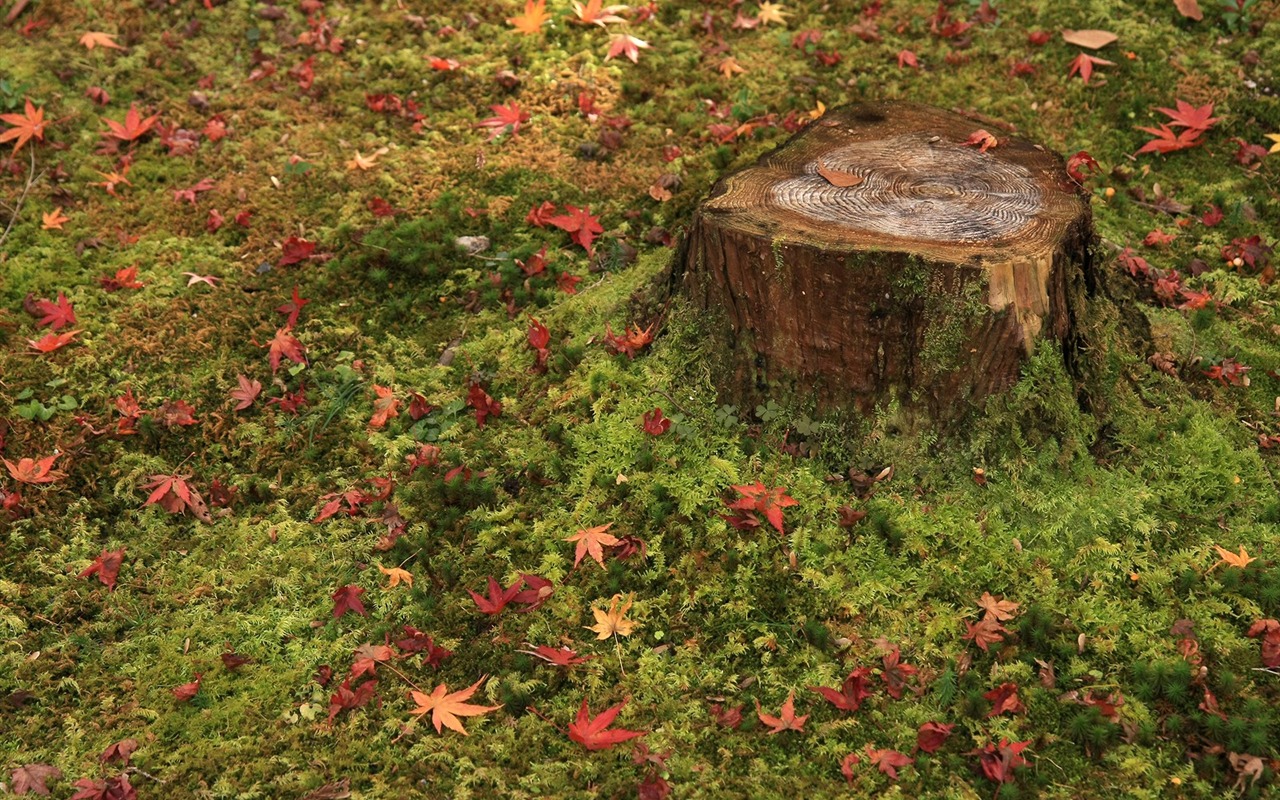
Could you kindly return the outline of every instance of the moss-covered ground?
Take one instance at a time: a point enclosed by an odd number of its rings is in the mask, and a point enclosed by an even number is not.
[[[550,0],[550,24],[527,36],[505,22],[523,9],[515,0],[324,2],[34,0],[0,30],[0,114],[44,109],[44,139],[0,148],[0,385],[0,454],[15,466],[0,473],[0,792],[16,792],[30,764],[54,766],[53,796],[110,797],[125,775],[140,797],[702,797],[1263,797],[1274,791],[1280,724],[1277,642],[1246,636],[1256,621],[1279,617],[1280,294],[1268,264],[1280,217],[1280,156],[1263,154],[1280,128],[1280,12],[1274,0],[1246,1],[1242,13],[1202,0],[1203,21],[1184,19],[1171,0],[1052,2],[947,3],[909,2],[788,2],[760,5],[664,0],[619,12],[628,22],[574,25],[572,3]],[[719,404],[694,312],[645,300],[692,209],[718,175],[777,144],[825,105],[898,97],[977,113],[1068,155],[1085,149],[1102,167],[1087,177],[1110,281],[1151,320],[1150,353],[1107,339],[1094,413],[1084,413],[1058,352],[1042,347],[1017,385],[950,439],[913,428],[892,407],[870,420],[819,418],[798,402],[737,409]],[[500,708],[465,720],[468,737],[414,717],[410,690],[462,689],[487,676],[471,702]],[[1177,100],[1212,105],[1216,121],[1194,148],[1134,156]],[[553,592],[532,610],[483,614],[469,593],[525,575],[549,579]],[[593,715],[626,700],[616,725],[647,736],[594,752],[565,735],[584,698]],[[542,202],[588,209],[603,225],[592,258],[561,229],[526,219]],[[782,530],[745,524],[725,505],[755,482],[787,491]],[[1058,32],[1092,27],[1119,35],[1087,84],[1067,72],[1078,52]],[[43,354],[38,312],[63,292],[75,313],[71,343]],[[588,627],[616,594],[634,598],[631,634],[599,640]],[[1017,605],[994,642],[970,637],[984,592]],[[856,712],[841,711],[809,687],[835,687],[862,666],[871,692]],[[655,340],[631,358],[604,347],[605,329],[657,322]],[[623,543],[574,567],[574,532],[606,524]],[[208,503],[206,523],[173,490],[149,504],[157,477],[178,475]],[[134,105],[157,125],[130,142],[102,135]],[[791,693],[804,728],[771,735],[755,711],[776,716]],[[867,747],[915,756],[893,779],[872,765]],[[565,669],[525,653],[564,645],[592,659]],[[925,722],[956,726],[937,752],[913,752]],[[508,103],[529,114],[516,131],[477,126]],[[636,62],[605,56],[618,32],[647,41]],[[545,373],[527,339],[531,316],[549,329]],[[92,570],[100,556],[123,550],[113,590]],[[335,615],[335,594],[352,585],[364,610]],[[241,376],[263,388],[246,410],[231,395]],[[658,406],[673,425],[654,437],[641,419]],[[127,765],[103,752],[125,738],[138,743]],[[282,312],[295,290],[308,301],[290,329]],[[120,49],[78,43],[85,32],[111,33]],[[502,406],[480,425],[472,405],[487,406],[474,384]],[[1221,562],[1217,546],[1255,558],[1242,568]],[[1163,247],[1141,243],[1155,229],[1177,236]],[[394,585],[381,569],[404,568],[414,583]]]

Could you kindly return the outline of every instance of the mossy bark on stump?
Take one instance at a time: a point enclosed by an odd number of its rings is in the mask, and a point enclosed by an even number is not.
[[[1026,140],[1006,136],[985,152],[965,142],[983,126],[964,116],[913,103],[873,103],[834,109],[755,164],[722,178],[697,211],[683,251],[685,288],[694,304],[708,312],[727,357],[718,367],[726,396],[748,402],[785,387],[815,398],[822,407],[854,405],[865,413],[892,396],[925,406],[935,419],[952,419],[1016,380],[1023,360],[1042,339],[1070,346],[1080,305],[1096,289],[1090,252],[1094,236],[1087,196],[1066,172],[1062,158]]]

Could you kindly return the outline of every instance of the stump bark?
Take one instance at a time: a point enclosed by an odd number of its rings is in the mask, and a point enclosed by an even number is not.
[[[1016,382],[1022,362],[1039,343],[1064,346],[1070,364],[1077,343],[1075,319],[1097,285],[1091,253],[1094,237],[1087,195],[1067,173],[1062,158],[1031,142],[1008,136],[986,151],[966,143],[983,125],[961,115],[913,103],[872,103],[834,109],[755,164],[722,178],[697,210],[683,253],[685,288],[693,303],[707,312],[723,352],[721,388],[726,396],[749,402],[785,387],[815,398],[821,407],[853,405],[865,413],[895,394],[902,403],[926,408],[936,420],[956,419],[987,396]]]

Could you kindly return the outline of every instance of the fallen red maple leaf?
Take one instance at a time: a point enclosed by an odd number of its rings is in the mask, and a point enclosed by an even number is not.
[[[568,725],[568,734],[571,740],[582,745],[587,749],[593,751],[608,749],[619,743],[635,738],[646,735],[647,731],[620,729],[609,730],[618,714],[626,704],[627,700],[609,708],[594,718],[590,716],[588,701],[584,698],[574,721]]]
[[[1179,133],[1175,133],[1168,125],[1162,124],[1159,129],[1137,126],[1139,130],[1149,133],[1157,137],[1143,145],[1136,154],[1151,152],[1164,154],[1190,148],[1202,143],[1200,137],[1204,131],[1188,128]]]
[[[961,144],[965,146],[979,146],[979,152],[984,153],[989,149],[996,147],[1000,141],[996,137],[984,129],[979,129],[971,134],[967,140]]]
[[[1069,68],[1068,77],[1074,76],[1078,73],[1085,84],[1088,84],[1093,72],[1094,66],[1114,66],[1116,63],[1107,60],[1092,56],[1082,52],[1070,63]]]
[[[653,341],[653,324],[645,329],[639,328],[638,324],[632,324],[631,328],[625,329],[622,334],[613,334],[610,323],[606,322],[605,337],[605,345],[613,354],[626,354],[628,359],[632,359],[645,347]]]
[[[997,644],[1004,641],[1002,634],[1008,632],[995,618],[985,617],[977,623],[964,622],[967,629],[962,638],[973,641],[980,649],[987,653],[990,644]]]
[[[951,736],[955,725],[933,721],[923,723],[919,728],[917,735],[917,750],[932,754],[942,747]]]
[[[669,430],[672,421],[664,416],[660,407],[642,415],[642,426],[644,431],[651,436],[660,436]]]
[[[240,411],[250,408],[262,390],[262,384],[256,379],[250,379],[242,374],[237,376],[238,386],[230,391],[230,397],[238,402],[233,410]]]
[[[60,769],[50,765],[39,763],[34,763],[17,767],[11,773],[11,789],[14,794],[19,796],[29,794],[40,796],[49,796],[50,792],[47,786],[47,781],[60,779],[63,774]]]
[[[1251,638],[1261,638],[1261,653],[1263,666],[1270,669],[1280,667],[1280,621],[1268,618],[1253,622],[1246,635]]]
[[[900,752],[890,749],[876,750],[868,743],[865,748],[869,763],[875,766],[890,779],[895,781],[898,779],[897,768],[915,763],[914,759]]]
[[[99,763],[119,763],[123,766],[128,766],[132,755],[137,749],[139,745],[138,740],[131,738],[126,738],[108,746],[100,756]]]
[[[352,689],[352,678],[346,678],[330,699],[328,721],[331,726],[339,713],[344,710],[348,710],[365,706],[374,696],[378,681],[375,679],[371,679]]]
[[[1066,167],[1069,176],[1078,183],[1083,184],[1085,176],[1081,170],[1082,167],[1088,169],[1090,173],[1096,173],[1100,168],[1098,163],[1087,151],[1081,150],[1067,160]]]
[[[546,371],[546,363],[549,356],[549,350],[550,336],[548,328],[535,318],[531,317],[527,335],[529,347],[535,351],[536,359],[532,371],[536,373],[542,373]]]
[[[829,687],[809,686],[811,690],[820,694],[837,708],[843,711],[854,712],[858,710],[865,699],[871,696],[868,679],[873,671],[868,667],[859,667],[850,672],[838,690]]]
[[[98,780],[87,778],[82,778],[74,782],[72,786],[79,790],[68,800],[136,800],[137,796],[136,789],[130,784],[128,772],[124,772],[117,776]]]
[[[304,261],[312,257],[316,248],[317,244],[295,236],[290,236],[282,242],[282,256],[277,262],[277,267],[283,267]]]
[[[492,615],[500,613],[516,596],[519,592],[522,581],[518,580],[505,589],[491,576],[488,576],[488,594],[487,598],[469,589],[467,591],[471,595],[480,611],[485,614]]]
[[[532,650],[523,650],[517,651],[532,655],[556,666],[568,668],[575,665],[585,663],[595,657],[590,655],[582,656],[572,649],[567,647],[554,648],[546,645],[541,645]]]
[[[571,240],[583,247],[589,257],[593,252],[593,243],[596,234],[602,234],[604,230],[597,217],[591,215],[587,207],[578,208],[572,205],[565,205],[566,214],[547,218],[546,222],[569,233]]]
[[[352,680],[365,674],[376,675],[376,664],[388,662],[396,656],[394,652],[389,645],[374,645],[367,643],[357,648],[353,655],[353,662],[350,674]]]
[[[1212,116],[1215,104],[1211,103],[1202,106],[1196,107],[1185,101],[1176,99],[1176,109],[1164,108],[1156,108],[1156,110],[1170,118],[1170,125],[1204,132],[1221,120]]]
[[[197,673],[194,680],[174,688],[171,691],[174,697],[180,702],[187,702],[194,698],[199,690],[201,682],[201,675]]]
[[[1006,682],[996,688],[984,694],[983,697],[992,703],[992,709],[986,714],[988,719],[1005,713],[1014,714],[1025,712],[1027,710],[1018,697],[1018,687],[1016,683]]]
[[[892,645],[883,657],[883,668],[881,677],[889,694],[895,699],[901,699],[903,691],[906,687],[907,680],[918,673],[918,669],[912,665],[900,663],[900,651],[898,646]]]
[[[527,112],[522,111],[514,101],[506,105],[491,105],[490,110],[496,114],[477,123],[477,127],[485,127],[490,128],[489,140],[496,138],[506,132],[509,127],[513,138],[517,136],[521,124],[530,120],[532,116]]]
[[[122,565],[125,548],[115,551],[103,550],[101,554],[84,570],[78,574],[78,578],[86,578],[97,574],[100,583],[107,587],[109,591],[113,591],[116,584],[118,573]]]
[[[373,386],[376,396],[374,403],[374,410],[369,423],[370,428],[376,430],[385,427],[389,420],[399,415],[398,409],[400,402],[394,395],[393,387],[386,387],[375,384]]]
[[[477,383],[472,383],[468,391],[467,404],[474,409],[478,427],[483,428],[488,417],[501,415],[502,407],[501,403],[495,400]]]
[[[802,732],[809,715],[796,716],[794,706],[794,692],[789,692],[788,697],[783,703],[780,710],[780,716],[773,716],[764,713],[758,699],[756,700],[757,716],[762,723],[771,729],[767,732],[770,736],[788,730]]]
[[[432,667],[439,667],[443,661],[453,655],[452,651],[436,645],[431,636],[408,625],[402,625],[403,638],[396,640],[392,643],[405,654],[422,653],[424,663]]]
[[[291,334],[289,328],[279,328],[273,338],[268,342],[269,354],[269,361],[273,374],[278,370],[282,358],[286,358],[298,364],[306,364],[305,353],[305,348],[299,340]]]
[[[62,472],[52,471],[53,462],[60,456],[59,452],[53,455],[36,460],[28,457],[23,457],[15,464],[7,459],[2,459],[11,477],[20,482],[34,485],[55,482],[65,476]]]
[[[28,340],[28,343],[31,348],[42,353],[48,353],[53,352],[72,342],[82,330],[73,330],[58,334],[50,333],[38,340]]]
[[[1031,741],[1017,742],[1010,742],[1006,739],[1002,739],[999,745],[990,742],[980,749],[969,753],[978,755],[983,773],[991,780],[1001,783],[1008,783],[1014,780],[1013,772],[1016,768],[1028,766],[1028,762],[1020,754],[1030,745]]]
[[[360,597],[367,590],[355,585],[344,585],[336,590],[331,596],[334,602],[333,616],[336,620],[348,612],[352,612],[362,616],[368,616]]]
[[[74,310],[64,293],[60,292],[55,301],[41,299],[34,301],[34,307],[41,317],[37,322],[38,327],[49,326],[52,330],[57,331],[64,327],[75,325],[77,320]]]
[[[159,113],[143,119],[135,104],[132,103],[122,123],[107,119],[103,119],[110,130],[103,135],[123,141],[133,141],[144,135],[152,129],[159,118]]]
[[[517,610],[518,614],[535,610],[548,600],[554,592],[552,581],[536,575],[521,573],[521,579],[527,588],[519,592],[512,598],[511,602],[525,605],[525,607]]]
[[[767,488],[762,482],[758,481],[751,485],[734,485],[730,487],[743,496],[737,500],[726,504],[728,508],[738,511],[762,513],[772,526],[781,534],[785,533],[783,525],[783,508],[799,505],[798,502],[786,494],[786,488],[782,486]]]
[[[152,490],[143,507],[156,504],[171,514],[181,514],[184,509],[190,511],[195,517],[207,523],[212,522],[205,502],[201,494],[187,483],[191,476],[178,474],[158,474],[148,476],[148,481],[140,488]]]

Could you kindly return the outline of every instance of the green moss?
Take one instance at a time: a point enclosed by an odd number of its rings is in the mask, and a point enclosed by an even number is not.
[[[604,58],[608,33],[569,22],[564,6],[540,35],[518,36],[504,22],[519,2],[408,18],[398,4],[354,4],[328,15],[342,52],[293,42],[321,19],[282,5],[282,20],[262,20],[245,4],[33,4],[0,36],[0,113],[18,112],[27,96],[47,111],[46,141],[27,145],[0,175],[0,225],[6,225],[34,151],[37,179],[0,254],[0,448],[8,461],[59,453],[53,484],[2,482],[32,513],[0,520],[0,769],[50,762],[66,775],[49,788],[68,795],[72,780],[118,774],[99,757],[110,743],[135,737],[138,792],[246,798],[307,795],[349,777],[353,797],[632,797],[646,771],[626,747],[588,753],[562,733],[586,697],[594,714],[629,697],[617,724],[646,733],[678,797],[886,794],[938,797],[1159,796],[1218,797],[1235,791],[1236,773],[1214,747],[1277,758],[1276,692],[1247,624],[1278,613],[1276,452],[1257,445],[1275,429],[1277,287],[1223,266],[1221,248],[1279,215],[1275,163],[1235,167],[1235,136],[1258,145],[1280,120],[1273,75],[1280,41],[1207,7],[1203,22],[1182,21],[1168,4],[1052,4],[1036,0],[966,32],[966,45],[933,35],[919,10],[886,2],[876,43],[858,40],[859,5],[790,2],[786,24],[734,29],[730,12],[693,3],[659,3],[658,21],[630,29],[653,45],[638,62]],[[1149,210],[1155,183],[1198,216],[1211,201],[1227,215],[1217,228],[1191,224],[1168,249],[1140,252],[1222,303],[1196,312],[1142,305],[1154,324],[1153,350],[1172,354],[1182,379],[1154,371],[1105,310],[1078,320],[1097,374],[1082,376],[1051,348],[1038,348],[1018,382],[957,433],[943,438],[892,400],[870,417],[816,413],[806,397],[778,398],[767,414],[723,406],[713,387],[729,358],[712,319],[681,300],[653,302],[671,253],[645,241],[655,225],[676,234],[719,174],[783,142],[785,115],[871,95],[975,108],[1065,153],[1087,148],[1105,170],[1091,181],[1098,231],[1121,247],[1172,221]],[[362,645],[396,641],[410,624],[455,653],[435,667],[416,655],[377,665],[378,699],[326,722],[330,701]],[[855,666],[883,667],[882,640],[899,646],[921,689],[894,701],[879,687],[855,715],[838,714],[806,687],[837,686]],[[155,134],[99,155],[103,118],[119,119],[132,101],[168,126],[198,131],[220,113],[231,133],[173,157]],[[1029,50],[1028,29],[1113,28],[1127,53],[1086,85],[1064,73],[1075,49],[1058,40]],[[1175,99],[1217,103],[1205,145],[1165,156],[1131,156]],[[502,708],[467,721],[469,738],[412,721],[409,690],[465,687],[485,675],[474,701]],[[960,722],[951,743],[889,779],[864,762],[846,788],[840,760],[867,745],[911,751],[920,723]],[[207,524],[147,502],[149,476],[179,473],[211,501],[213,480],[238,492]],[[948,369],[983,291],[976,281],[955,301],[932,306],[924,355]],[[469,593],[525,574],[552,579],[555,593],[532,613],[480,614]],[[44,335],[22,303],[64,292],[76,306],[78,343],[36,356],[26,342]],[[756,481],[788,491],[783,530],[731,528],[725,503]],[[594,262],[559,229],[524,222],[541,201],[590,207],[605,227]],[[295,286],[310,301],[294,326],[308,363],[271,369],[264,352]],[[572,532],[607,522],[646,553],[573,565]],[[1013,783],[998,787],[980,775],[972,750],[1002,739],[1033,742]],[[984,591],[1021,604],[987,653],[962,637]],[[636,633],[609,642],[583,630],[614,593],[635,594]],[[659,338],[634,360],[603,352],[603,330],[661,318]],[[374,478],[394,481],[393,496],[313,524],[329,494],[379,491]],[[518,133],[489,141],[475,123],[512,101],[533,114]],[[929,267],[917,259],[900,272],[891,302],[910,305],[931,296]],[[775,713],[791,691],[807,730],[765,736],[753,705]],[[83,572],[105,548],[126,550],[114,592]],[[1027,712],[988,719],[988,690],[1017,682]],[[567,644],[593,659],[564,671],[518,651]],[[1201,373],[1224,356],[1250,364],[1250,385],[1222,386]],[[1122,693],[1119,725],[1059,695]],[[547,371],[531,372],[529,316],[552,332]],[[65,51],[85,29],[117,32],[126,50]],[[575,159],[578,145],[617,127],[623,142],[602,161]],[[475,379],[503,406],[481,429],[465,398]],[[295,235],[317,243],[319,258],[280,268],[280,242]],[[360,585],[367,614],[333,618],[333,590]],[[368,109],[371,91],[417,103],[422,120]],[[242,412],[227,395],[240,374],[263,384],[262,397]],[[371,430],[376,385],[393,389],[399,415]],[[1202,664],[1186,662],[1170,629],[1192,619]],[[105,292],[98,281],[136,264],[143,289]],[[99,182],[129,152],[131,185],[108,196]],[[1245,570],[1214,568],[1216,544],[1260,559]],[[178,398],[193,405],[196,426],[171,425],[158,410]],[[671,202],[652,201],[644,190],[666,171],[682,180]],[[716,726],[709,704],[745,707],[740,729]],[[674,423],[661,437],[644,432],[641,417],[659,406]],[[216,188],[189,205],[171,194],[208,176]],[[127,390],[145,412],[131,434],[118,409]],[[346,159],[386,146],[376,170],[347,170]],[[727,51],[710,55],[701,23],[709,10]],[[548,273],[527,277],[517,264],[547,246]],[[377,565],[409,569],[415,586],[390,588]],[[440,448],[439,465],[405,466],[426,442]],[[314,54],[315,84],[305,89],[289,71]],[[454,246],[458,236],[487,236],[489,249],[470,255]],[[199,674],[202,690],[184,704],[170,690]],[[748,71],[726,80],[714,67],[731,53]],[[60,206],[72,221],[44,231],[39,215]],[[710,124],[764,123],[734,140]],[[1024,56],[1036,74],[993,81]],[[432,71],[423,54],[457,59],[460,70]],[[229,648],[254,659],[233,672],[219,658]],[[42,420],[24,407],[77,399]],[[842,53],[839,68],[817,65],[812,49]],[[556,286],[561,271],[584,278],[573,296]],[[900,49],[920,55],[922,71],[898,69]],[[785,277],[786,241],[772,242],[774,268]],[[1040,662],[1054,665],[1057,686],[1039,689]],[[818,44],[791,47],[800,30],[822,31]],[[579,113],[580,92],[594,96],[600,115]],[[1269,770],[1244,796],[1275,791]],[[395,543],[381,542],[398,515],[407,526]],[[111,92],[105,108],[84,95],[91,85]],[[1203,711],[1206,685],[1227,719]],[[296,416],[275,401],[305,392]],[[435,410],[409,418],[412,393]],[[514,90],[492,79],[503,69],[520,78]],[[189,287],[184,271],[222,279]],[[325,664],[335,673],[327,688],[312,677]],[[868,516],[841,528],[842,507]],[[399,213],[375,217],[374,197]],[[628,264],[617,239],[641,251]],[[976,3],[947,6],[965,19]],[[1210,268],[1190,278],[1192,256]]]

